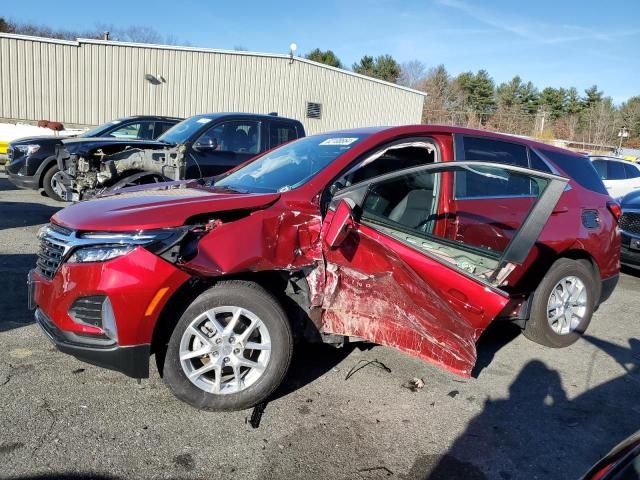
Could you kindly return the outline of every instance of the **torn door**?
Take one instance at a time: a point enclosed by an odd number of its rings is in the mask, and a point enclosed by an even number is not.
[[[394,347],[464,376],[469,376],[476,360],[475,342],[486,327],[502,310],[509,300],[509,296],[498,288],[516,265],[523,262],[545,224],[565,185],[566,179],[521,168],[483,162],[458,162],[412,168],[373,179],[367,183],[344,190],[333,201],[349,198],[355,206],[353,228],[344,241],[335,249],[323,244],[327,270],[322,329],[328,333],[360,337],[373,342]],[[488,176],[510,182],[516,176],[524,176],[538,183],[537,196],[515,236],[501,253],[466,244],[463,239],[438,238],[435,234],[435,223],[442,218],[441,205],[452,205],[454,201],[441,195],[451,195],[453,188],[441,188],[462,172],[465,180],[482,181]],[[323,234],[328,228],[334,216],[331,210],[324,221]],[[413,204],[415,197],[422,203]],[[427,178],[437,174],[439,178]]]

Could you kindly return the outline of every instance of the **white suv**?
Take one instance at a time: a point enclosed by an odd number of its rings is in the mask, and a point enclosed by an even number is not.
[[[631,162],[612,157],[590,157],[595,168],[612,198],[620,198],[633,191],[640,189],[640,166]]]

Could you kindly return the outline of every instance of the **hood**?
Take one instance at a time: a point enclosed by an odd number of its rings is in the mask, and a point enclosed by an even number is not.
[[[111,137],[92,137],[88,138],[82,137],[65,139],[63,142],[67,151],[72,154],[77,153],[86,153],[99,148],[106,147],[113,148],[115,152],[121,148],[127,147],[147,149],[151,148],[164,149],[173,145],[153,140],[127,139]]]
[[[14,140],[10,142],[10,145],[17,145],[36,144],[40,145],[47,144],[58,144],[69,137],[62,137],[49,135],[47,136],[39,136],[25,137]]]
[[[621,199],[620,203],[623,210],[628,208],[629,209],[640,209],[640,191],[634,191],[629,193]]]
[[[163,185],[158,188],[133,189],[117,194],[77,203],[58,212],[51,218],[54,223],[76,230],[93,231],[132,231],[179,226],[184,225],[187,219],[196,215],[235,210],[247,210],[263,208],[275,202],[280,197],[280,193],[258,194],[220,193],[194,182]]]

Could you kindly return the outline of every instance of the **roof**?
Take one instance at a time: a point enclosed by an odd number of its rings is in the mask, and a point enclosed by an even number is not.
[[[132,116],[122,117],[116,120],[123,121],[131,119],[144,119],[165,120],[172,120],[181,121],[185,118],[169,116],[155,115],[130,115]]]
[[[299,120],[281,116],[277,115],[266,114],[262,114],[247,112],[212,112],[210,113],[197,114],[188,118],[196,117],[214,119],[219,119],[227,117],[249,117],[257,119],[266,120],[283,120],[297,123],[301,123]]]
[[[582,155],[576,152],[535,140],[531,138],[503,133],[498,133],[486,130],[463,127],[444,125],[420,124],[415,125],[393,126],[382,126],[362,128],[357,128],[323,133],[322,135],[329,133],[336,134],[365,134],[372,135],[381,133],[385,135],[400,135],[405,134],[409,135],[437,133],[442,133],[468,135],[480,136],[504,141],[521,143],[533,148],[543,149],[560,152],[566,154]]]
[[[90,44],[110,46],[126,46],[130,47],[182,51],[222,54],[228,55],[245,56],[263,57],[283,59],[289,61],[291,58],[289,54],[282,54],[218,49],[169,45],[140,43],[80,38],[74,41],[7,33],[0,33],[0,37],[51,43],[62,44],[73,46],[80,46],[80,44]],[[423,96],[428,95],[424,92],[389,82],[317,62],[298,56],[293,56],[295,61],[312,65],[320,68],[332,70],[338,73],[350,76],[358,77],[371,82],[377,83]]]

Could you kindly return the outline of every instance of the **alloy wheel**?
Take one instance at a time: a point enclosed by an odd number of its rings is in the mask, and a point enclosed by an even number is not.
[[[554,332],[560,335],[566,335],[575,331],[582,321],[586,313],[588,296],[586,287],[583,281],[579,278],[575,276],[568,276],[563,278],[555,285],[550,294],[547,305],[547,319]]]
[[[266,326],[257,315],[247,309],[235,306],[222,306],[208,310],[194,319],[185,330],[181,338],[179,352],[181,365],[184,373],[193,384],[205,392],[216,394],[227,394],[240,392],[250,387],[262,376],[268,364],[271,353],[271,342],[269,332]]]

